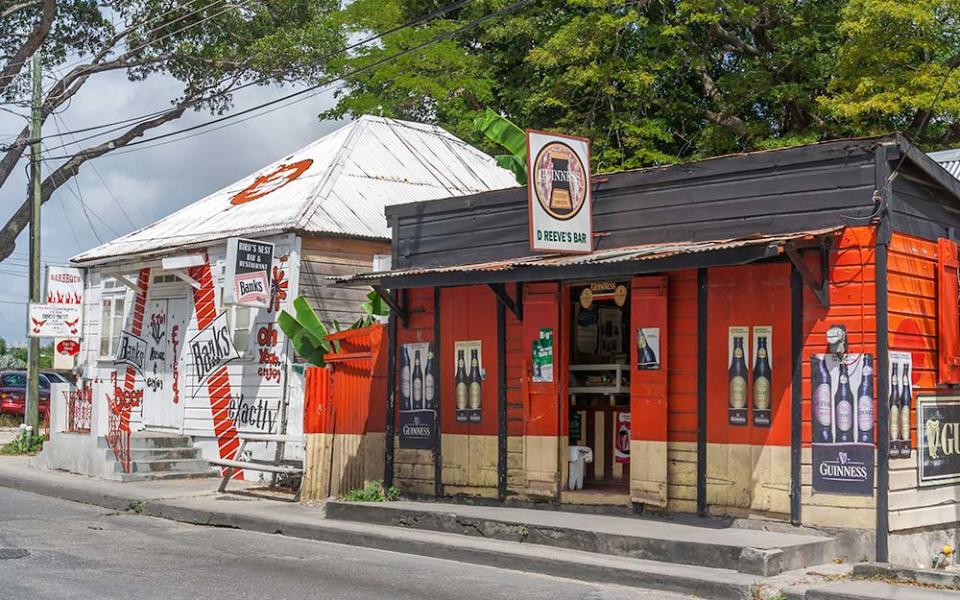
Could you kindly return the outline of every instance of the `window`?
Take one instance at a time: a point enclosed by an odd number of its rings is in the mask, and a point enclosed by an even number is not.
[[[5,374],[3,380],[3,387],[24,388],[26,387],[26,375],[21,373]]]
[[[160,274],[153,277],[153,284],[158,285],[176,283],[180,281],[175,274]]]
[[[227,325],[232,337],[233,344],[242,358],[245,357],[249,348],[252,328],[255,317],[255,308],[249,307],[223,304],[223,288],[221,285],[220,290],[220,303],[226,315]]]
[[[100,354],[100,357],[111,357],[115,355],[124,323],[125,307],[125,296],[119,294],[103,295],[101,306]]]

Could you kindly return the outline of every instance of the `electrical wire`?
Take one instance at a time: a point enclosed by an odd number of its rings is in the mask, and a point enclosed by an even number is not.
[[[460,0],[451,4],[377,34],[358,41],[327,54],[316,60],[313,64],[320,63],[405,29],[411,28],[463,7],[476,0]],[[145,121],[172,112],[178,109],[172,108],[157,111],[117,121],[64,132],[64,135],[88,132],[119,125]],[[207,100],[232,94],[243,89],[268,82],[277,79],[276,75],[262,77],[227,90],[220,91],[205,98]],[[116,127],[107,131],[78,139],[77,142],[81,142],[124,129],[126,127]],[[230,81],[232,77],[225,77],[210,87],[216,87]],[[65,147],[67,144],[51,148],[54,150]],[[26,140],[23,145],[29,145],[31,140]],[[288,69],[283,73],[287,73],[293,69]]]
[[[151,143],[164,139],[202,129],[220,123],[269,107],[285,102],[287,103],[268,111],[255,115],[251,118],[264,115],[311,98],[321,93],[332,84],[367,71],[386,63],[392,61],[459,34],[478,26],[490,20],[516,10],[532,0],[519,0],[503,8],[476,19],[456,29],[432,37],[421,43],[351,71],[343,75],[330,78],[322,82],[292,93],[228,115],[178,130],[125,144],[126,151],[111,152],[111,155],[120,155],[160,145]],[[46,157],[42,160],[61,160],[70,158],[74,155]],[[195,136],[185,136],[174,141],[181,141]],[[152,144],[143,148],[134,148],[145,144]],[[248,119],[232,123],[237,124]]]

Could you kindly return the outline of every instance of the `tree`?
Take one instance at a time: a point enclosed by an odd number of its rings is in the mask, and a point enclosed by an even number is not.
[[[375,113],[434,122],[492,152],[498,151],[473,125],[487,107],[524,127],[559,130],[592,138],[594,170],[606,171],[807,142],[838,136],[870,134],[915,125],[945,74],[952,71],[960,57],[958,0],[923,0],[911,4],[889,0],[634,0],[532,0],[514,12],[480,25],[388,65],[351,78],[338,95],[338,104],[322,117]],[[386,38],[383,43],[332,63],[333,72],[346,72],[413,46],[436,35],[470,25],[476,18],[508,5],[509,0],[477,0],[440,19]],[[349,31],[384,31],[445,4],[437,0],[356,0],[345,9],[344,24]],[[955,116],[957,79],[954,73],[943,90],[952,100],[937,105],[934,128],[918,141],[930,147],[960,143]]]
[[[47,169],[40,193],[45,203],[55,190],[74,177],[85,163],[124,146],[152,130],[179,118],[188,111],[199,109],[221,114],[231,107],[234,92],[247,85],[280,84],[314,77],[323,72],[322,59],[344,42],[334,18],[339,7],[336,0],[194,0],[176,3],[154,0],[117,0],[100,4],[93,0],[0,0],[0,99],[23,104],[30,83],[23,66],[37,50],[41,51],[46,72],[62,66],[63,70],[45,92],[40,113],[44,121],[56,111],[65,110],[69,102],[93,76],[112,71],[124,71],[132,83],[160,74],[173,77],[183,84],[182,94],[153,114],[98,131],[88,146],[72,154],[60,148],[59,153],[67,157]],[[4,185],[29,148],[30,128],[26,124],[5,151],[0,146],[0,188]],[[16,238],[29,221],[29,204],[26,200],[0,230],[0,261],[12,253]]]

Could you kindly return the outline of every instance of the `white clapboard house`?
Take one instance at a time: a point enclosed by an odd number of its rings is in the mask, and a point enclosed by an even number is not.
[[[296,433],[302,431],[302,379],[292,374],[293,350],[275,321],[299,294],[307,298],[325,321],[352,322],[362,313],[360,306],[368,290],[331,288],[328,278],[372,269],[375,260],[389,260],[390,232],[383,213],[386,205],[469,194],[517,185],[512,175],[487,156],[439,127],[365,115],[290,155],[154,223],[74,257],[71,262],[83,269],[86,283],[81,348],[76,369],[94,407],[93,434],[57,435],[42,457],[48,466],[104,477],[136,480],[157,471],[209,470],[204,459],[224,457],[235,451],[237,433]],[[232,236],[275,243],[268,308],[241,307],[222,302],[226,244]],[[159,461],[145,449],[159,446],[193,445],[201,451],[166,452]],[[228,335],[240,357],[222,357],[212,339]],[[141,345],[123,363],[116,360],[125,336]],[[254,444],[254,453],[272,457],[275,451],[269,444]],[[168,434],[162,444],[148,441]],[[124,441],[121,429],[132,431]]]

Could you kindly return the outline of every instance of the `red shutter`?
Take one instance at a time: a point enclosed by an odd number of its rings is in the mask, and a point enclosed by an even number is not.
[[[960,319],[960,305],[957,300],[960,293],[958,286],[958,243],[941,237],[938,241],[938,355],[938,379],[941,384],[952,383],[960,383],[960,331],[958,331],[958,319]]]

